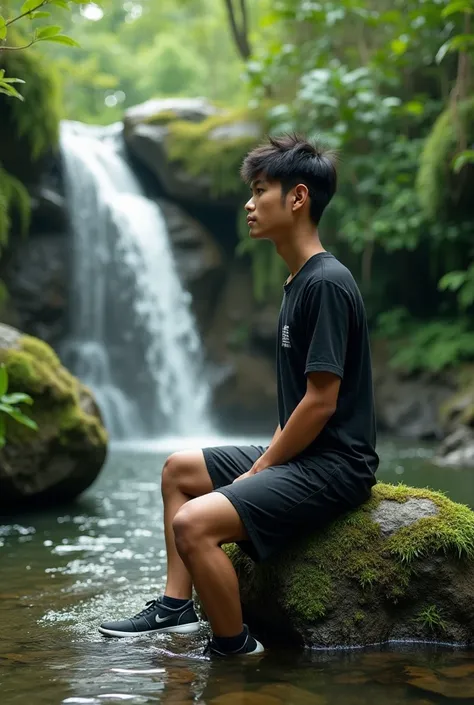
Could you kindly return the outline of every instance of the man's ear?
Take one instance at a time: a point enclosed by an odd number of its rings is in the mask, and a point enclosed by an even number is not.
[[[307,186],[303,184],[299,184],[293,189],[292,200],[292,210],[294,211],[298,210],[305,205],[309,197],[309,192]]]

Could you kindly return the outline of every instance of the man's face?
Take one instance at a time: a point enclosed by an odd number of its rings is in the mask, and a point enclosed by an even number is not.
[[[257,239],[278,239],[281,234],[287,232],[292,223],[292,210],[287,206],[288,196],[283,202],[281,183],[272,181],[268,181],[262,176],[257,176],[251,185],[252,196],[245,206],[247,213],[247,220],[250,230],[250,237]]]

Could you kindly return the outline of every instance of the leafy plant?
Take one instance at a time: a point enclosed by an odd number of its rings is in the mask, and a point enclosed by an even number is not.
[[[6,443],[6,426],[5,421],[7,417],[33,430],[39,430],[35,421],[23,413],[19,407],[20,404],[33,405],[33,399],[28,394],[20,393],[14,393],[8,394],[8,374],[5,365],[0,365],[0,448],[4,447]]]
[[[447,627],[446,623],[436,605],[430,605],[421,610],[416,620],[432,631],[445,631]]]
[[[10,45],[3,43],[8,40],[10,27],[22,20],[28,19],[32,21],[47,19],[51,19],[51,12],[43,10],[48,6],[55,6],[70,11],[70,3],[81,4],[81,0],[43,0],[26,0],[18,12],[10,16],[0,15],[0,52],[15,51],[20,51],[40,42],[52,42],[72,46],[78,46],[77,42],[69,36],[62,34],[62,26],[49,24],[34,27],[23,44],[14,44]],[[14,86],[14,84],[21,84],[25,82],[22,78],[5,77],[5,69],[0,69],[0,93],[22,100],[24,99]]]

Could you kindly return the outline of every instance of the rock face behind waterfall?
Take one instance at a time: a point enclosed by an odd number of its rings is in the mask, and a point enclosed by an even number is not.
[[[33,431],[13,422],[7,421],[7,444],[0,452],[0,506],[7,507],[20,504],[38,504],[72,499],[89,487],[96,478],[104,463],[107,447],[107,436],[92,394],[62,366],[52,349],[45,343],[33,337],[25,336],[14,328],[0,324],[0,361],[6,365],[10,381],[9,392],[26,392],[34,398],[34,406],[26,408],[28,415],[35,419],[39,427],[39,431]]]
[[[465,506],[454,503],[441,494],[423,489],[379,484],[374,488],[371,500],[303,543],[295,546],[270,562],[256,565],[234,545],[226,547],[238,572],[245,618],[251,627],[257,627],[278,639],[291,640],[308,647],[359,646],[395,640],[420,640],[450,642],[473,645],[474,638],[474,513]]]

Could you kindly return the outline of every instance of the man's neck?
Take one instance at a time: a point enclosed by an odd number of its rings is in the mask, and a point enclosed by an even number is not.
[[[325,251],[320,241],[317,230],[313,230],[312,232],[296,234],[285,242],[281,242],[275,243],[278,255],[284,260],[290,272],[290,275],[287,281],[289,282],[309,259],[314,255]]]

